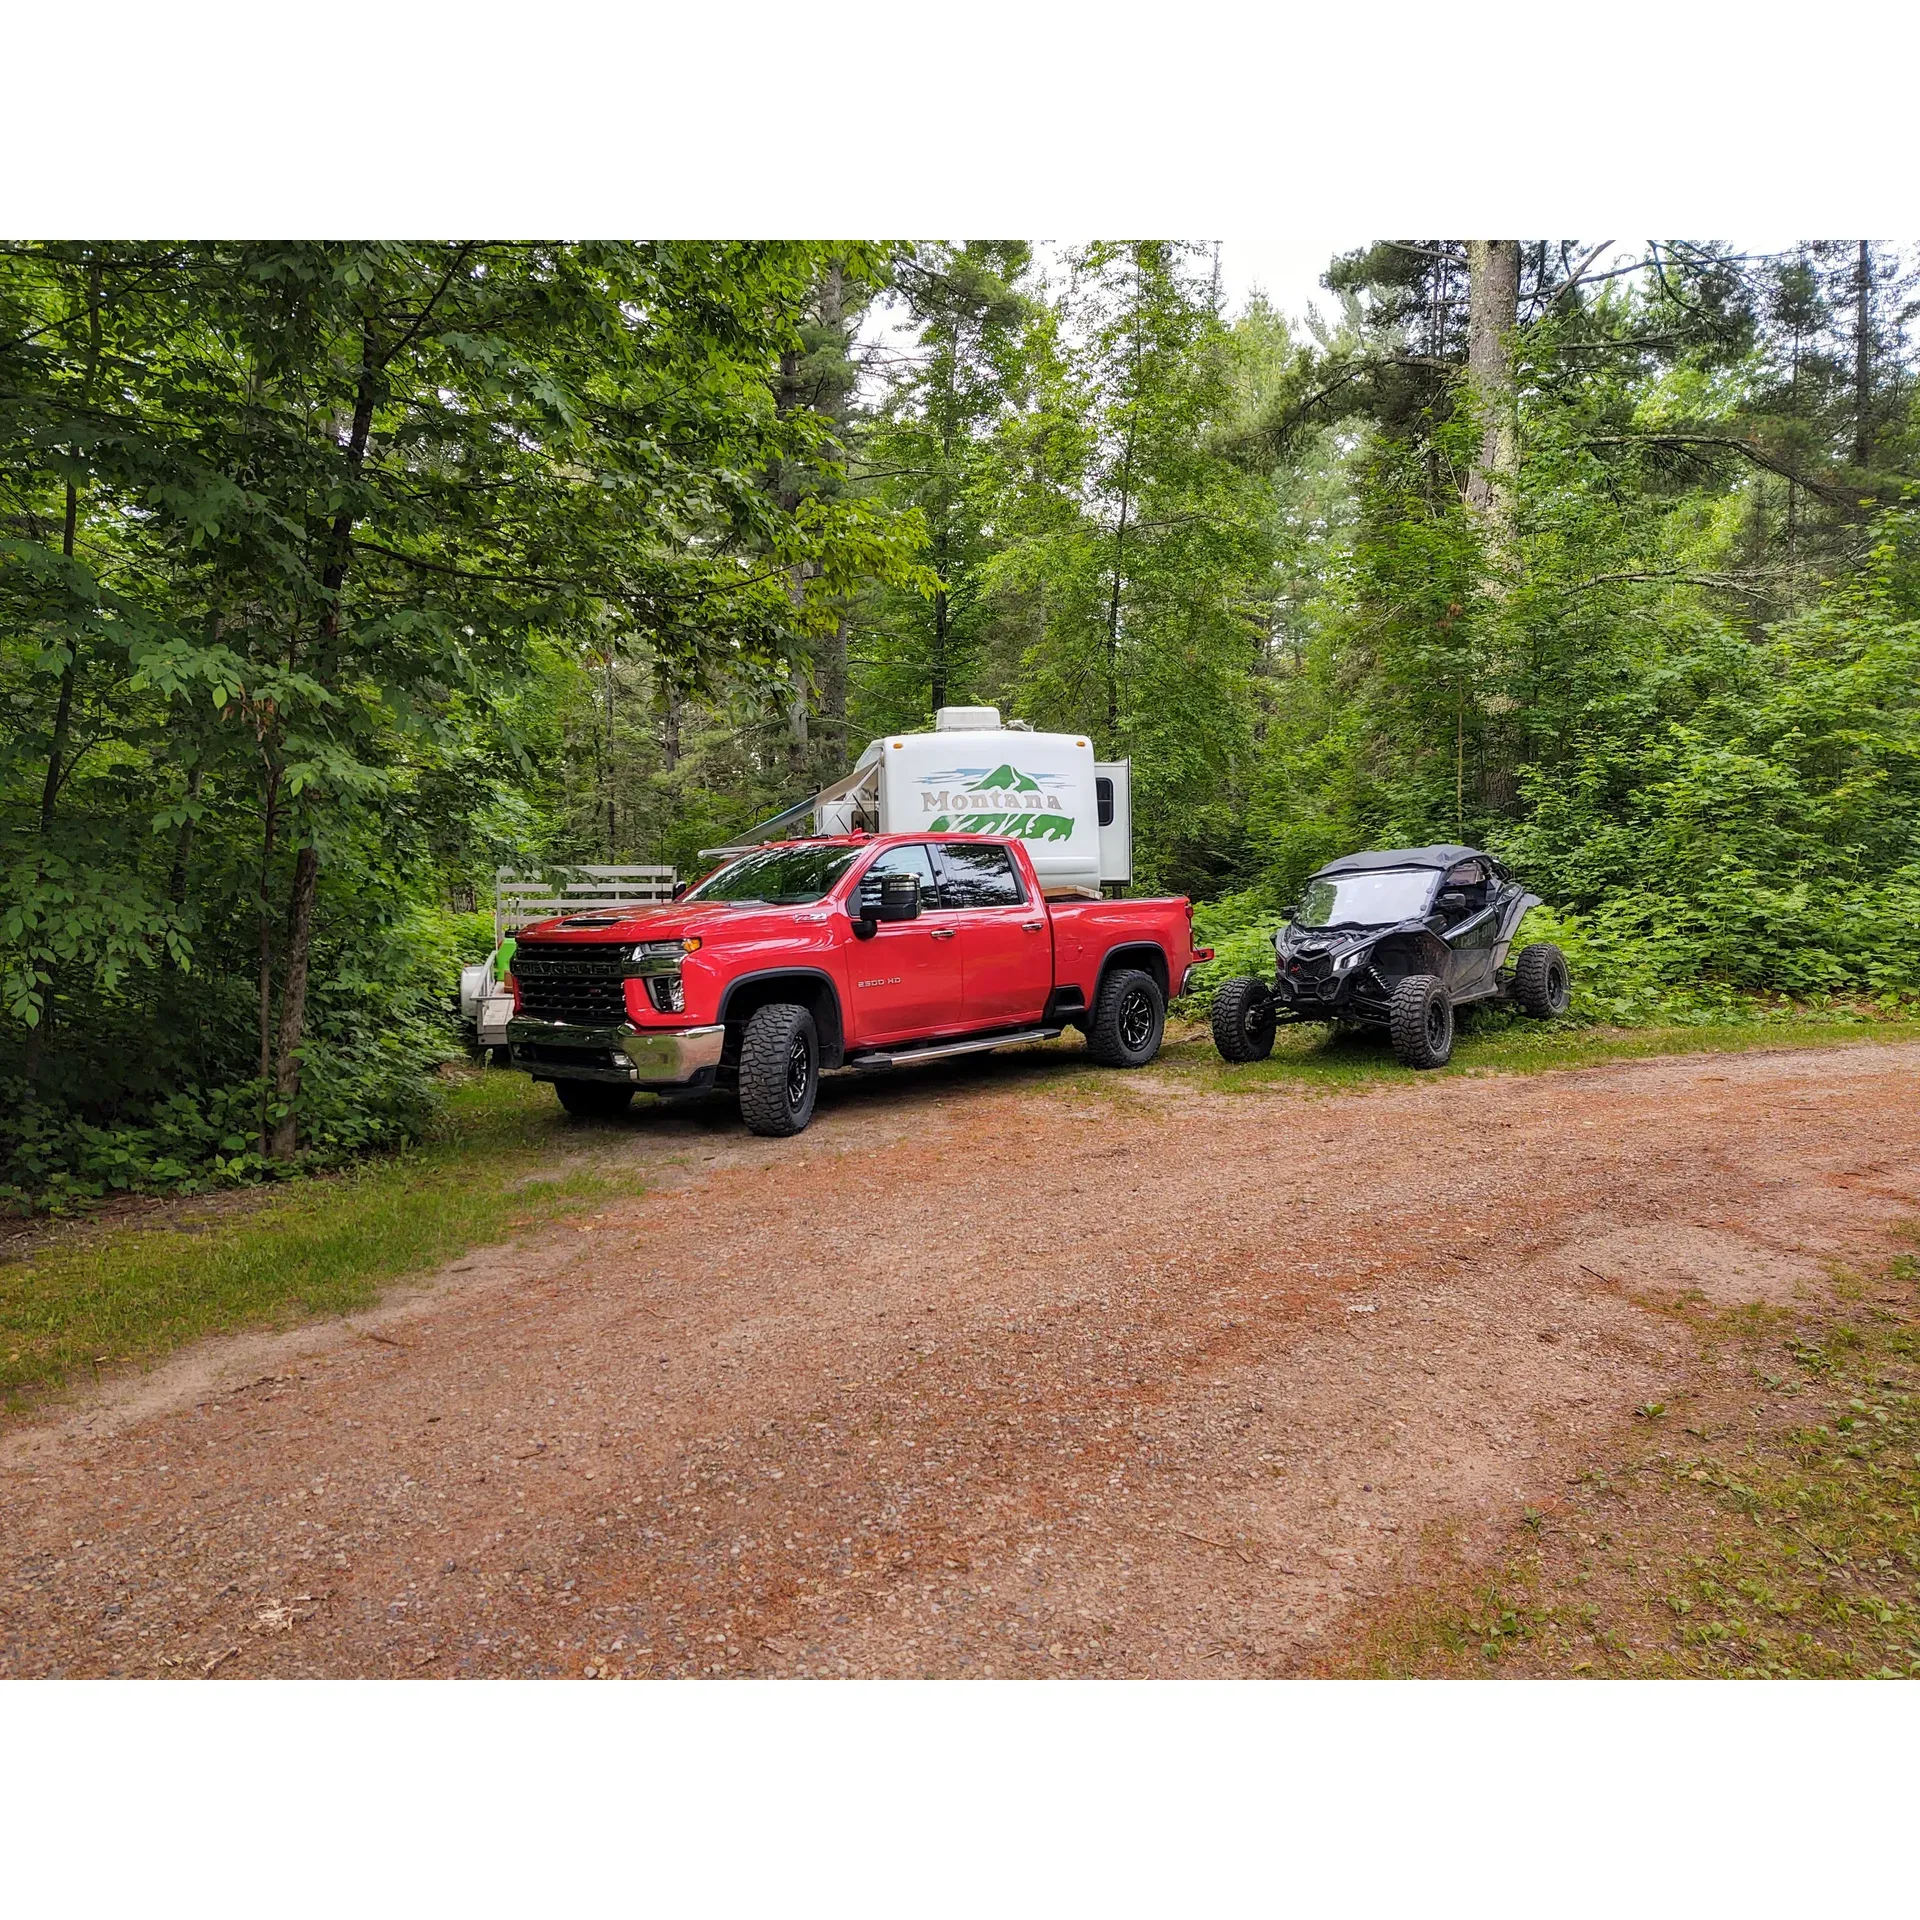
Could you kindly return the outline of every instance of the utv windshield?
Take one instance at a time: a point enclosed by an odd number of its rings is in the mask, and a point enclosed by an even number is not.
[[[1438,875],[1430,869],[1412,870],[1384,870],[1316,877],[1308,881],[1293,919],[1296,925],[1313,929],[1339,925],[1370,926],[1389,925],[1425,914]]]
[[[800,847],[775,848],[748,854],[732,862],[683,897],[684,902],[784,905],[810,904],[824,898],[861,849],[843,846]]]

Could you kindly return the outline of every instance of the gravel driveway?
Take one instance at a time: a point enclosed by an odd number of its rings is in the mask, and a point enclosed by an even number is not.
[[[1490,1555],[1523,1509],[1553,1495],[1644,1404],[1712,1364],[1675,1302],[1733,1307],[1818,1293],[1833,1262],[1879,1257],[1920,1205],[1920,1046],[1858,1046],[1652,1060],[1528,1076],[1398,1081],[1355,1092],[1196,1093],[1174,1072],[1097,1076],[1034,1052],[830,1087],[814,1129],[795,1142],[754,1141],[721,1115],[636,1112],[607,1145],[658,1176],[648,1196],[460,1261],[374,1315],[209,1344],[0,1444],[0,1674],[1275,1675],[1301,1670],[1338,1644],[1349,1612],[1407,1578],[1418,1549]]]

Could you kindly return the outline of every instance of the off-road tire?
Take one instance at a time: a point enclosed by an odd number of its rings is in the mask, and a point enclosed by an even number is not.
[[[1421,1070],[1442,1067],[1450,1060],[1453,1043],[1453,1010],[1443,981],[1434,975],[1412,975],[1399,982],[1391,998],[1390,1031],[1394,1054],[1403,1065]]]
[[[1249,1063],[1267,1058],[1272,1052],[1276,1030],[1276,1016],[1272,992],[1259,978],[1243,976],[1229,979],[1214,992],[1211,1009],[1211,1028],[1216,1047],[1222,1058],[1232,1063]]]
[[[1165,1003],[1154,977],[1136,969],[1119,969],[1109,974],[1098,990],[1088,1031],[1088,1052],[1098,1064],[1122,1068],[1145,1067],[1158,1055],[1164,1031]]]
[[[1570,975],[1565,957],[1557,945],[1542,942],[1531,944],[1522,950],[1515,963],[1512,990],[1514,1000],[1528,1016],[1538,1019],[1554,1018],[1565,1014],[1570,1003]]]
[[[741,1045],[738,1072],[738,1093],[741,1118],[752,1133],[767,1137],[784,1137],[802,1132],[814,1115],[820,1076],[820,1050],[815,1022],[808,1008],[794,1003],[773,1003],[756,1010],[748,1021]]]
[[[557,1080],[553,1083],[559,1102],[567,1113],[576,1117],[610,1119],[624,1113],[631,1104],[635,1089],[608,1082],[577,1080]]]

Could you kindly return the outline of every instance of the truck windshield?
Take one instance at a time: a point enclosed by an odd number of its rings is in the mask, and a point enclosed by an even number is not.
[[[1341,925],[1374,926],[1389,925],[1424,914],[1437,877],[1432,870],[1386,870],[1314,877],[1308,881],[1293,918],[1296,925],[1313,928]]]
[[[860,849],[841,846],[771,848],[741,856],[684,896],[683,901],[795,905],[819,901],[847,869]]]

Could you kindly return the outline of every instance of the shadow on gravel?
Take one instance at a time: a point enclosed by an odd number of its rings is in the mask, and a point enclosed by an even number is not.
[[[1108,1077],[1108,1070],[1094,1068],[1077,1036],[1061,1040],[951,1058],[879,1072],[838,1071],[822,1076],[814,1125],[929,1100],[944,1103],[978,1094],[1039,1092],[1052,1088],[1084,1089],[1090,1076]],[[556,1137],[592,1134],[716,1140],[749,1138],[732,1097],[719,1093],[688,1100],[641,1095],[626,1113],[610,1119],[583,1119],[565,1115],[555,1102],[551,1116]],[[1197,1037],[1170,1042],[1168,1052],[1198,1044]],[[1120,1085],[1136,1077],[1115,1072],[1111,1077]]]

